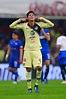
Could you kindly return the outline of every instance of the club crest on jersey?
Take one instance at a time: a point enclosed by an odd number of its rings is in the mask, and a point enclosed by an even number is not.
[[[35,32],[33,31],[30,32],[30,37],[28,38],[35,38]]]
[[[17,45],[17,43],[14,44]]]
[[[30,34],[33,35],[36,33],[33,31],[31,31]]]

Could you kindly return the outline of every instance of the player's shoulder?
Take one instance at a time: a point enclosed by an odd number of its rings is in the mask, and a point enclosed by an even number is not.
[[[23,27],[25,30],[28,26],[28,22],[24,22],[26,23],[23,23]]]
[[[11,38],[10,42],[14,42],[13,38],[12,40]]]
[[[23,45],[23,42],[19,39],[18,40],[18,44],[21,45],[19,44]]]
[[[13,45],[14,44],[14,40],[12,38],[9,42],[9,45]]]
[[[63,37],[64,36],[60,36],[56,39],[62,39]]]
[[[57,41],[61,41],[63,37],[61,36],[60,35],[57,39]]]
[[[19,43],[22,42],[19,38],[18,41]]]

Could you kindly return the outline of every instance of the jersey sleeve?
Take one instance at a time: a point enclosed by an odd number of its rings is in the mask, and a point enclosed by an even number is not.
[[[20,40],[19,43],[19,49],[23,49],[23,44]]]
[[[19,19],[13,22],[13,23],[9,25],[10,28],[19,29],[24,29],[23,24],[17,24],[22,21]]]
[[[60,39],[62,38],[57,38],[56,46],[61,45],[62,40]]]
[[[49,29],[44,29],[44,32],[49,35],[50,35],[50,33]]]
[[[38,22],[38,24],[39,24],[41,28],[47,28],[55,26],[54,25],[52,22],[47,19],[46,19],[42,17],[40,17],[40,20],[44,21],[42,22]]]

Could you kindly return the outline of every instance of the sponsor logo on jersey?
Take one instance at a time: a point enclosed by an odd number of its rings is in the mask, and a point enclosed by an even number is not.
[[[35,30],[38,30],[38,27],[36,25]]]

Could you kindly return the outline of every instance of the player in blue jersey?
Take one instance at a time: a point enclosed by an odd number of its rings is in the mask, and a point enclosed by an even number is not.
[[[40,33],[40,41],[42,46],[41,53],[42,51],[42,56],[43,66],[45,61],[46,67],[45,76],[42,69],[41,79],[41,83],[44,83],[44,80],[47,84],[48,83],[47,76],[49,72],[50,59],[50,55],[48,42],[50,39],[50,34],[49,29],[44,29],[44,33],[45,31],[44,36],[41,31]]]
[[[63,29],[59,29],[59,38],[58,36],[56,44],[57,48],[57,51],[55,55],[56,58],[58,55],[58,62],[60,66],[61,70],[62,78],[63,78],[63,82],[61,83],[66,84],[65,71],[66,73],[65,67],[66,69],[66,36],[64,36],[64,32]]]
[[[19,35],[18,30],[14,30],[12,34],[12,38],[9,43],[8,48],[8,49],[5,59],[7,62],[9,56],[9,65],[8,70],[13,73],[11,74],[14,74],[15,76],[14,82],[12,83],[17,84],[18,81],[19,83],[20,77],[18,74],[18,69],[20,66],[21,61],[22,63],[22,53],[23,45],[21,41],[19,39]]]

